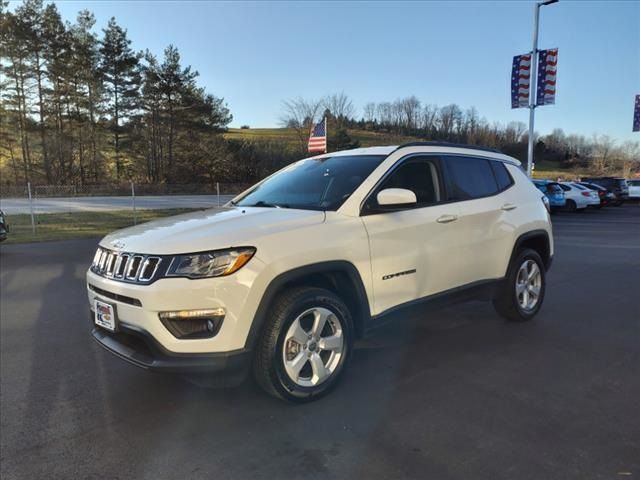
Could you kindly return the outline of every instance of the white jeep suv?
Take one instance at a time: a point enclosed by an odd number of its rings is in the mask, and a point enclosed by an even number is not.
[[[509,320],[524,321],[533,318],[541,307],[545,292],[545,276],[553,257],[552,227],[543,196],[525,176],[518,161],[493,150],[438,143],[417,143],[394,147],[375,147],[326,154],[293,163],[237,196],[223,208],[177,216],[114,232],[102,240],[86,278],[95,339],[108,350],[131,363],[147,369],[238,382],[252,369],[259,384],[272,394],[293,401],[309,401],[329,391],[344,373],[357,338],[410,309],[450,300],[482,298],[492,300],[498,313]]]

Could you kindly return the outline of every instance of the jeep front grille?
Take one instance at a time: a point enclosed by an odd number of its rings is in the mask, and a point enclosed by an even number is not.
[[[162,258],[158,256],[148,255],[126,252],[118,252],[99,247],[98,248],[91,267],[91,271],[101,276],[117,280],[134,283],[149,283],[155,280],[159,273],[159,269],[162,262]]]

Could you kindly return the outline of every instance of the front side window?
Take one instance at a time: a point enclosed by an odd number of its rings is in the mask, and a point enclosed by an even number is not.
[[[489,196],[493,195],[499,191],[498,185],[491,166],[491,161],[484,159],[459,156],[453,157],[445,157],[446,178],[448,197],[448,201],[460,201]]]
[[[316,210],[337,210],[355,190],[387,156],[381,155],[355,155],[351,156],[332,156],[302,160],[286,167],[252,189],[234,204],[238,206],[245,206],[289,208]]]
[[[435,159],[427,159],[415,158],[406,161],[391,173],[383,182],[376,192],[390,188],[399,188],[412,191],[416,196],[416,204],[412,208],[430,205],[437,203],[441,200],[440,185],[439,177]]]

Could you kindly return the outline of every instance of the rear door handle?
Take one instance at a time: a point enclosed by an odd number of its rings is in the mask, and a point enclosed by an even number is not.
[[[443,215],[436,219],[436,221],[439,223],[449,223],[457,220],[459,218],[455,215]]]
[[[517,205],[512,204],[508,203],[506,204],[504,204],[501,208],[502,210],[507,211],[513,210],[517,208]]]

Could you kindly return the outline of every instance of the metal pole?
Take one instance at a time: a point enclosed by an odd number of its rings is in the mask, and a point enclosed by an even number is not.
[[[217,206],[220,207],[220,195],[219,182],[216,182]]]
[[[34,215],[33,200],[31,190],[31,185],[29,181],[27,185],[28,189],[28,195],[30,208],[30,212],[32,229],[32,233],[35,237],[35,222]]]
[[[537,74],[538,38],[540,3],[536,3],[534,6],[534,17],[533,44],[531,58],[531,72],[529,88],[530,87],[529,107],[530,111],[529,121],[528,150],[527,174],[530,178],[532,176],[534,160],[533,158],[534,144],[534,129],[535,111],[537,92]]]
[[[138,224],[137,223],[137,214],[136,207],[135,194],[134,183],[135,182],[131,181],[131,187],[132,203],[133,209],[134,225]]]

